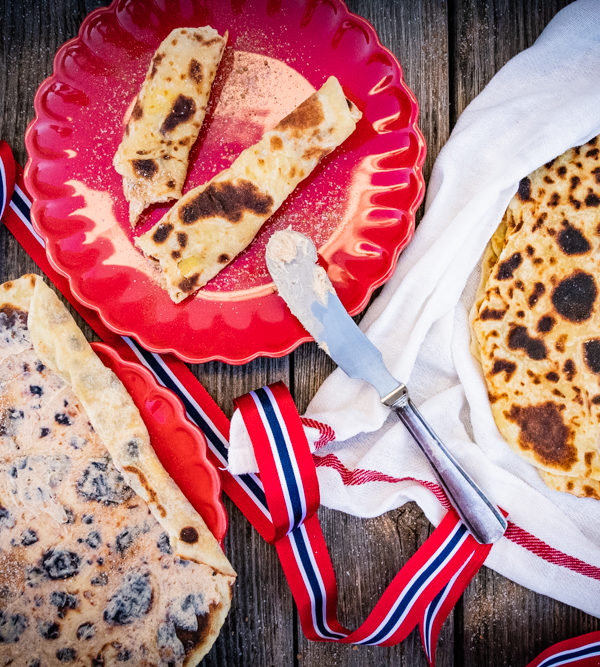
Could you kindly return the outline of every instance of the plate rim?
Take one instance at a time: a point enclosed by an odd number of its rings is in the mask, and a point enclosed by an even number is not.
[[[101,355],[105,355],[110,358],[117,368],[133,372],[143,379],[145,385],[169,404],[178,418],[177,423],[185,426],[186,430],[197,439],[203,454],[202,459],[214,483],[213,500],[211,504],[215,507],[216,513],[219,517],[219,527],[216,534],[210,531],[218,541],[222,545],[228,529],[228,515],[223,500],[223,486],[221,476],[217,469],[208,456],[208,445],[206,437],[199,427],[190,421],[187,416],[185,406],[179,397],[173,391],[159,383],[149,369],[138,362],[124,359],[118,351],[110,344],[100,341],[94,341],[89,344],[102,363],[106,366]],[[113,370],[115,374],[123,384],[118,372]],[[143,421],[143,412],[137,406]],[[198,509],[194,508],[197,513],[204,519]],[[187,498],[179,486],[177,485],[181,493]],[[165,467],[165,472],[170,475]]]
[[[33,196],[36,190],[30,173],[34,165],[32,138],[36,125],[42,118],[40,101],[43,92],[59,79],[58,73],[64,54],[71,45],[81,40],[89,24],[102,14],[114,14],[121,0],[112,0],[108,6],[92,10],[83,20],[76,35],[61,45],[53,58],[52,73],[39,84],[34,97],[34,115],[25,132],[25,142],[27,158],[23,174],[25,185],[32,199],[30,214],[33,228],[44,240],[46,256],[53,268],[68,281],[71,292],[79,303],[95,311],[108,329],[122,336],[132,337],[150,352],[161,354],[172,354],[187,363],[204,363],[212,361],[219,361],[234,365],[243,365],[260,357],[279,358],[288,355],[304,343],[315,339],[307,332],[297,334],[291,342],[285,345],[279,344],[276,350],[259,345],[244,354],[217,351],[194,355],[179,350],[174,346],[153,344],[145,332],[134,331],[131,326],[124,326],[104,312],[102,304],[94,303],[84,297],[78,288],[76,276],[72,276],[66,268],[62,267],[51,251],[52,246],[37,219],[37,214],[46,200]],[[363,296],[358,303],[348,309],[349,315],[356,315],[364,310],[376,290],[387,282],[396,269],[400,254],[410,242],[414,234],[416,213],[423,201],[426,189],[423,168],[427,152],[426,142],[418,124],[420,109],[416,96],[405,81],[402,67],[397,57],[382,44],[374,27],[367,19],[350,11],[343,0],[329,0],[336,10],[342,12],[340,23],[349,22],[359,25],[374,41],[373,49],[384,52],[395,64],[398,70],[398,84],[410,101],[411,111],[409,123],[405,126],[415,138],[418,146],[417,157],[410,170],[417,183],[415,195],[408,208],[402,209],[408,217],[408,227],[401,242],[389,251],[390,257],[386,270],[365,287]]]

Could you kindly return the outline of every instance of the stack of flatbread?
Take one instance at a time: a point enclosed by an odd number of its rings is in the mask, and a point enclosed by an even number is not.
[[[494,418],[501,433],[511,447],[537,468],[546,484],[552,489],[600,499],[600,297],[599,293],[600,261],[600,140],[596,138],[585,145],[573,148],[523,179],[484,255],[481,284],[471,314],[472,350],[482,364]]]
[[[213,645],[229,608],[235,573],[213,535],[161,465],[149,441],[148,432],[133,401],[117,377],[100,362],[65,307],[39,277],[31,275],[0,285],[0,663],[35,667],[65,663],[81,665],[195,665]]]

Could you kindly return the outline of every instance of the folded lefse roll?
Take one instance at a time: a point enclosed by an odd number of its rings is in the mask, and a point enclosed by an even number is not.
[[[152,228],[136,239],[135,243],[147,256],[159,262],[165,286],[173,302],[179,302],[204,285],[246,248],[263,224],[281,205],[299,183],[311,173],[321,158],[335,149],[353,132],[362,114],[345,96],[337,79],[331,76],[324,85],[263,136],[260,141],[242,152],[231,166],[206,183],[190,191]]]
[[[210,25],[199,28],[181,28],[173,30],[160,45],[152,59],[145,78],[126,125],[123,139],[114,157],[113,164],[117,172],[123,176],[124,194],[130,205],[130,223],[135,225],[140,214],[148,205],[180,198],[187,173],[189,151],[196,140],[204,119],[212,84],[227,41],[227,33],[222,37]]]

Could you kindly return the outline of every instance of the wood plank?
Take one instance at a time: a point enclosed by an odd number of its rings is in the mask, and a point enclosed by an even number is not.
[[[455,664],[474,665],[524,665],[554,642],[582,633],[600,629],[600,621],[573,608],[532,592],[484,567],[465,592],[461,605],[454,610],[462,638],[456,637]],[[458,115],[508,60],[532,44],[553,15],[569,2],[565,0],[514,2],[507,0],[456,0],[450,5],[452,54],[450,87],[452,92],[452,124],[456,122]]]
[[[363,520],[324,508],[318,512],[338,579],[340,620],[351,628],[357,627],[367,616],[391,579],[431,532],[430,524],[416,505],[412,503],[378,518]],[[392,0],[374,2],[367,0],[354,0],[347,3],[350,10],[366,18],[375,26],[381,42],[397,56],[402,66],[405,79],[420,103],[420,126],[429,148],[424,170],[427,179],[434,159],[447,138],[449,130],[448,103],[447,3],[435,1],[397,3]],[[308,642],[298,625],[299,665],[330,665],[339,664],[355,666],[387,664],[415,666],[427,664],[417,630],[403,644],[393,647],[367,647]],[[313,343],[304,345],[293,354],[294,394],[299,411],[303,411],[322,382],[335,366],[328,356]],[[452,664],[453,652],[453,621],[452,614],[441,632],[437,661],[440,667]]]

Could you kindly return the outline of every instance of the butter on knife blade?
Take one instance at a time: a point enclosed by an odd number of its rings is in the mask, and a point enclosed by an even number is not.
[[[288,228],[280,232],[276,232],[269,240],[266,251],[266,261],[268,269],[276,284],[279,293],[290,309],[325,352],[328,352],[327,344],[319,336],[323,329],[323,325],[314,315],[311,305],[312,299],[302,298],[303,286],[310,286],[310,290],[316,301],[326,307],[328,294],[336,294],[324,268],[317,264],[317,253],[314,244],[305,236]],[[293,262],[294,270],[289,269]]]
[[[410,400],[406,386],[395,379],[384,364],[381,353],[359,328],[341,303],[323,268],[318,265],[316,248],[310,239],[288,228],[273,234],[267,246],[266,256],[267,266],[280,294],[292,312],[321,346],[348,376],[364,380],[376,388],[383,403],[396,413],[429,461],[448,497],[468,529],[480,543],[492,543],[501,538],[507,527],[506,520],[456,460]]]

